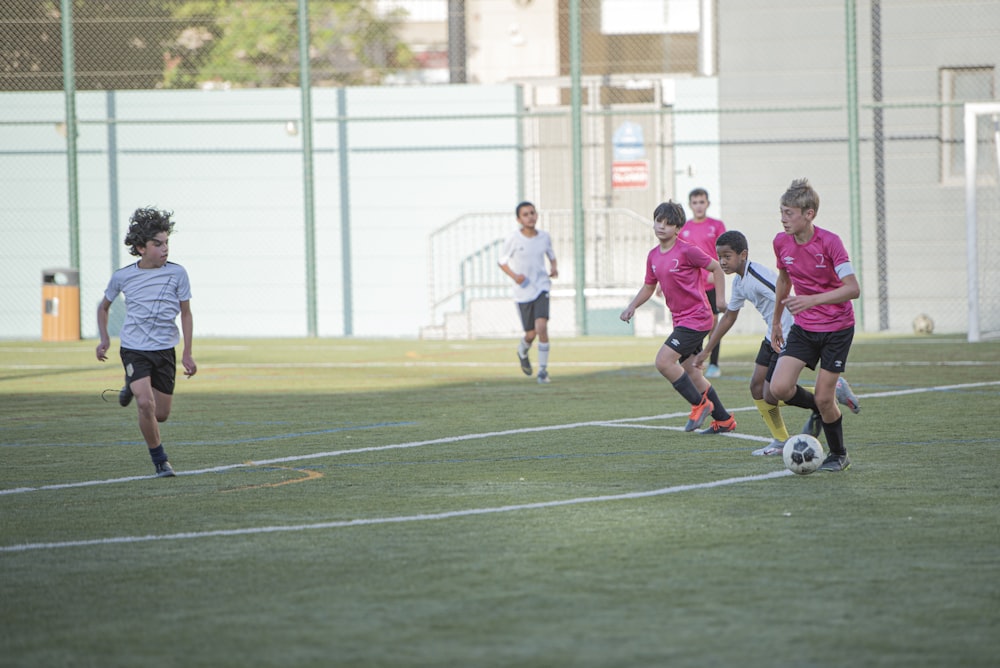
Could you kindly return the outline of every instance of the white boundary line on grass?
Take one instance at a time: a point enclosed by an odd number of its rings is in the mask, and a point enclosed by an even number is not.
[[[417,447],[530,433],[594,426],[612,426],[618,423],[638,422],[687,416],[687,412],[652,416],[611,420],[573,423],[536,427],[530,427],[491,432],[476,433],[433,439],[351,449],[330,451],[251,461],[193,470],[176,472],[178,476],[195,475],[227,471],[236,469],[270,465],[355,454]],[[47,485],[35,487],[21,487],[0,490],[0,495],[5,495],[38,491],[47,491],[119,483],[148,479],[156,476],[143,475],[101,480],[95,480]],[[681,430],[679,427],[663,427],[667,429]]]
[[[178,472],[178,476],[205,474],[259,466],[263,466],[355,454],[417,447],[530,433],[585,427],[600,427],[643,428],[629,423],[685,417],[688,413],[671,413],[660,415],[523,428],[492,432],[487,432],[353,449],[329,451],[261,460],[253,460],[242,463]],[[129,482],[151,478],[154,476],[145,475],[99,480],[94,480],[29,487],[0,489],[0,496],[39,491],[48,491]],[[1000,381],[980,382],[862,394],[859,398],[886,397],[1000,385]],[[734,433],[723,436],[766,442],[767,438]],[[732,412],[755,411],[755,406],[728,409]],[[650,428],[680,431],[681,427],[655,426]]]
[[[333,521],[318,523],[140,536],[124,536],[85,540],[0,546],[0,553],[160,541],[304,531],[420,521],[437,520],[575,505],[579,504],[645,498],[675,493],[771,479],[793,475],[790,471],[783,469],[764,474],[739,477],[703,483],[675,486],[647,491],[523,504],[403,516]],[[215,467],[182,473],[179,475],[193,475],[249,467],[358,453],[417,447],[425,445],[456,442],[510,435],[592,426],[627,428],[656,428],[680,431],[681,427],[635,425],[628,423],[683,417],[685,412],[663,415],[506,430],[387,445],[286,457]],[[1000,381],[971,383],[864,394],[862,398],[895,396],[1000,385]],[[133,477],[26,488],[0,490],[0,494],[7,494],[88,486],[145,479],[150,476]],[[769,440],[765,438],[737,434],[725,434],[755,440]],[[746,407],[734,411],[751,410]]]
[[[1,546],[0,553],[5,553],[118,544],[126,544],[159,541],[266,534],[270,533],[343,528],[361,526],[439,520],[529,510],[533,510],[590,503],[637,499],[695,490],[706,489],[735,484],[765,480],[792,475],[790,471],[784,469],[764,474],[733,478],[703,483],[674,486],[648,491],[530,503],[403,516],[347,520],[294,525],[255,527],[251,528],[139,536],[123,536],[99,539]]]

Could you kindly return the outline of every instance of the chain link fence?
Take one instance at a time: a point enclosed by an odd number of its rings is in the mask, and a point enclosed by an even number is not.
[[[173,255],[192,272],[201,334],[413,336],[441,329],[433,283],[504,234],[469,225],[452,258],[431,252],[433,235],[474,212],[511,210],[519,199],[532,199],[542,212],[630,211],[646,219],[657,203],[703,186],[710,192],[710,214],[747,233],[753,259],[769,263],[779,195],[793,178],[809,176],[823,199],[817,224],[836,231],[847,243],[864,292],[857,305],[863,332],[910,331],[914,317],[927,314],[940,332],[965,332],[968,321],[963,106],[996,99],[1000,4],[986,0],[806,0],[792,4],[770,0],[381,0],[346,2],[309,0],[9,0],[0,6],[0,222],[10,242],[0,253],[0,280],[10,305],[0,317],[0,338],[32,338],[40,329],[38,272],[74,264],[80,272],[84,337],[96,333],[88,315],[112,269],[128,259],[121,244],[130,211],[151,204],[175,210],[178,222]],[[991,116],[978,120],[979,268],[988,267],[997,228],[997,157]],[[599,244],[615,257],[632,234],[593,236],[580,223],[556,250],[564,276],[598,274],[572,270]],[[507,335],[517,315],[485,308],[463,336]],[[577,334],[591,332],[610,306],[576,301],[565,313]],[[996,295],[985,289],[976,298],[986,312],[1000,311]],[[561,282],[566,293],[613,287]],[[643,254],[635,254],[635,289],[642,281]],[[67,83],[72,82],[75,119],[68,118]],[[72,155],[67,131],[75,126],[78,146]],[[64,33],[65,9],[72,9],[71,34]],[[74,46],[72,64],[62,57],[69,42]],[[756,332],[757,324],[745,317],[738,325]],[[501,273],[483,282],[503,284]]]

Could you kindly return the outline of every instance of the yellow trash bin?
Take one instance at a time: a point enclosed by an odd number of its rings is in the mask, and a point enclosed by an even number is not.
[[[42,271],[42,341],[75,341],[80,339],[80,308],[79,275],[78,269],[46,269]]]

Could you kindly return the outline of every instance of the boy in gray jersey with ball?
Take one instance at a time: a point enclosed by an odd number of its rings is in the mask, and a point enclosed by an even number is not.
[[[193,321],[189,303],[191,292],[187,271],[179,265],[168,261],[168,239],[174,225],[170,218],[172,213],[151,208],[139,208],[131,217],[124,243],[139,260],[114,272],[97,309],[97,321],[100,338],[96,351],[98,361],[106,361],[110,342],[108,324],[110,306],[120,293],[125,295],[126,315],[120,334],[120,354],[125,370],[125,385],[119,393],[119,403],[124,407],[136,399],[139,426],[155,468],[157,477],[171,477],[175,475],[160,440],[159,423],[166,421],[170,413],[176,373],[175,347],[183,333],[182,365],[186,376],[191,377],[198,371],[192,355]],[[179,314],[181,322],[180,332],[175,321]]]

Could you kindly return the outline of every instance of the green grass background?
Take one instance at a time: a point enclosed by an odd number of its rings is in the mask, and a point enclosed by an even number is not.
[[[996,666],[1000,656],[1000,500],[997,463],[1000,404],[1000,341],[970,345],[958,337],[856,337],[846,376],[861,397],[863,412],[843,418],[853,468],[843,474],[783,475],[780,458],[748,456],[769,437],[746,389],[758,338],[733,336],[724,341],[718,392],[739,421],[738,438],[678,432],[688,408],[652,366],[658,339],[593,338],[553,341],[549,387],[520,375],[512,341],[196,340],[197,377],[179,380],[171,418],[161,429],[177,478],[154,479],[132,408],[101,400],[100,391],[121,386],[121,363],[94,360],[94,343],[0,342],[0,547],[0,666]],[[736,479],[745,481],[652,495],[422,519],[417,516],[631,494]],[[802,410],[784,408],[792,434],[806,421]]]

